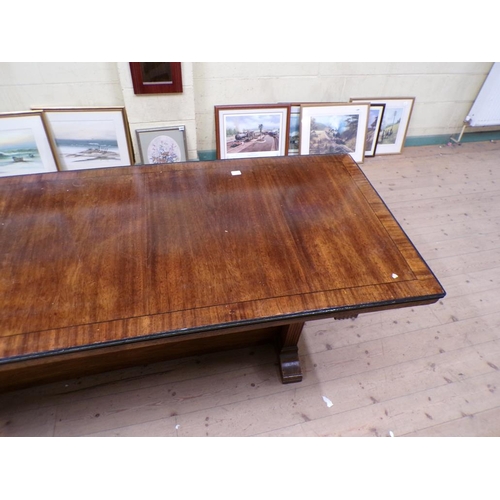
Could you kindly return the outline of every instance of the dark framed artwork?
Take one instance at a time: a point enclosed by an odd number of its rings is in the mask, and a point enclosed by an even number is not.
[[[290,104],[259,104],[255,105],[215,105],[216,143],[217,159],[253,158],[286,155],[288,151],[290,114]]]
[[[370,106],[368,122],[366,139],[365,144],[365,157],[371,157],[375,156],[378,142],[378,138],[384,114],[385,104],[371,104]]]
[[[404,97],[402,98],[394,97],[388,98],[351,98],[350,102],[367,102],[373,105],[379,105],[384,104],[385,106],[382,122],[378,136],[377,145],[377,155],[390,154],[400,154],[404,146],[410,120],[415,99],[414,97]]]
[[[152,94],[175,93],[182,93],[183,89],[182,82],[181,62],[129,62],[134,90],[134,94]]]
[[[300,124],[300,104],[291,104],[290,113],[289,141],[288,150],[288,155],[298,155],[299,153]]]

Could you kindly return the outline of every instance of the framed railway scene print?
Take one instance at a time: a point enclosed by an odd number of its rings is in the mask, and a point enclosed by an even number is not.
[[[285,156],[288,150],[290,114],[290,105],[259,104],[261,105],[215,105],[216,145],[216,151],[217,159],[228,159],[276,156]]]
[[[185,136],[185,129],[184,125],[149,129],[136,130],[136,133],[142,164],[154,164],[182,162],[187,161],[187,154]]]
[[[60,170],[75,170],[122,166],[129,166],[133,164],[133,156],[131,142],[125,108],[121,107],[99,108],[42,108],[48,124],[49,134],[52,140]]]
[[[16,113],[0,113],[0,177],[41,173],[48,172],[54,172],[58,170],[53,149],[47,134],[46,124],[42,112],[38,111],[29,111]]]
[[[365,144],[370,103],[341,103],[301,104],[300,147],[300,154],[350,154],[354,161],[361,163],[364,159]]]
[[[390,154],[398,154],[402,152],[407,133],[409,123],[415,98],[410,97],[406,98],[352,98],[350,101],[354,103],[364,102],[368,102],[372,105],[379,105],[383,104],[385,107],[376,147],[377,155]]]

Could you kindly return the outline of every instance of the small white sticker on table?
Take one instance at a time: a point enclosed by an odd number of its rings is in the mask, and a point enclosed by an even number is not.
[[[241,175],[241,171],[237,170],[233,171],[231,171],[231,175],[236,176]]]

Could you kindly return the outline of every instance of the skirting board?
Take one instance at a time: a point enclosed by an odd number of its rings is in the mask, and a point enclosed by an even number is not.
[[[405,147],[433,145],[440,145],[449,143],[451,139],[459,134],[454,134],[452,135],[444,135],[422,136],[407,137],[405,141]],[[487,131],[466,133],[462,136],[461,143],[471,142],[490,141],[500,140],[500,130],[496,131]]]
[[[435,145],[443,145],[449,143],[452,136],[448,135],[434,135],[430,136],[420,136],[406,137],[404,147]],[[465,133],[461,139],[461,143],[472,142],[500,140],[500,131],[490,131],[486,132],[479,132]],[[216,159],[216,150],[206,150],[204,151],[198,151],[198,157],[200,161],[208,161]]]

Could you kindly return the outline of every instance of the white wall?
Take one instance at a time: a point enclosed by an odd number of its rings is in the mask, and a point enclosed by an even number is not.
[[[62,63],[24,63],[0,63],[0,112],[25,111],[35,107],[82,107],[105,106],[125,106],[133,145],[136,163],[141,159],[137,146],[135,130],[139,128],[152,128],[175,125],[185,125],[189,159],[197,159],[195,117],[192,75],[192,63],[182,63],[183,94],[145,95],[134,95],[128,62]]]
[[[132,79],[128,62],[117,63],[124,102],[129,122],[133,145],[137,163],[140,159],[135,130],[173,126],[184,125],[186,129],[186,138],[188,153],[188,159],[197,159],[197,150],[195,112],[195,100],[194,96],[192,63],[181,63],[183,92],[174,94],[146,94],[138,95],[134,94]]]
[[[197,151],[215,151],[215,132],[214,105],[312,101],[345,102],[352,97],[416,97],[415,105],[408,131],[409,137],[457,134],[492,65],[490,62],[420,63],[335,63],[331,62],[259,63],[226,63],[192,62],[182,63],[183,94],[134,95],[128,62],[62,63],[24,62],[20,63],[0,63],[0,111],[21,111],[40,106],[125,106],[129,122],[136,159],[139,160],[135,134],[136,129],[185,124],[189,159],[197,159]]]
[[[196,117],[198,132],[198,151],[215,149],[215,136],[214,105],[320,101],[325,102],[347,102],[352,97],[416,97],[415,104],[408,130],[408,136],[427,136],[456,133],[460,131],[465,118],[491,67],[492,63],[330,63],[325,62],[310,63],[194,63],[194,81],[196,101]]]
[[[25,111],[35,107],[98,106],[124,106],[124,101],[116,63],[43,63],[36,62],[32,63],[0,63],[0,111]]]

